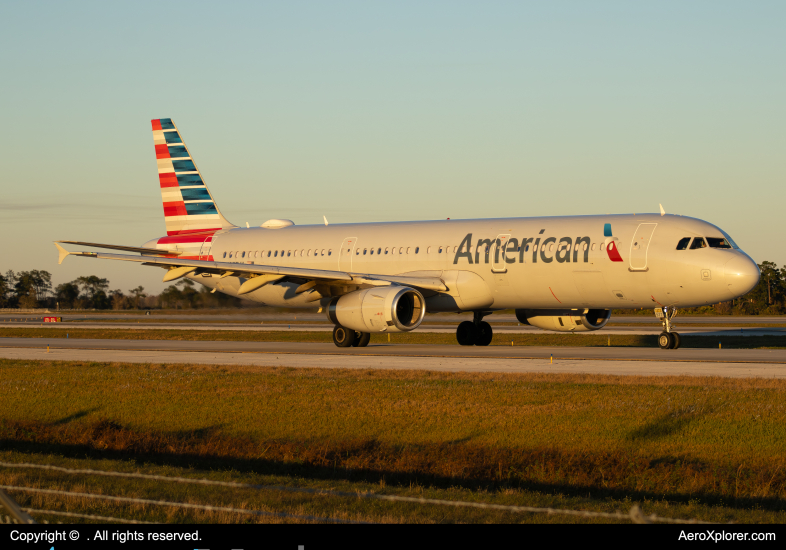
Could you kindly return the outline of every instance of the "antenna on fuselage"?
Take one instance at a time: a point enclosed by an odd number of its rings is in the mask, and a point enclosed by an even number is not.
[[[660,215],[663,216],[665,215],[665,211],[662,205],[663,204],[659,204],[660,210]]]

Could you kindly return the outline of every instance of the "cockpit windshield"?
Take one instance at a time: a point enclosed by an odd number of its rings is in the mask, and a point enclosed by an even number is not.
[[[731,244],[724,238],[719,238],[707,237],[707,241],[710,248],[728,248],[728,249],[732,248]]]
[[[690,247],[690,250],[705,248],[707,247],[707,245],[705,241],[702,237],[695,237]]]
[[[740,248],[726,232],[722,230],[720,230],[727,242],[731,247],[735,249],[739,249]]]

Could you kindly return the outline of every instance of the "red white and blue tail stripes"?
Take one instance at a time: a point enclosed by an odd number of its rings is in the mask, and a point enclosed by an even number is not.
[[[169,236],[200,232],[214,231],[234,226],[224,219],[216,205],[175,125],[170,118],[152,119],[152,128],[167,232]]]

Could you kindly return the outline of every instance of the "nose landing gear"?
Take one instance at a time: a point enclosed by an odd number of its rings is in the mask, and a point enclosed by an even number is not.
[[[493,331],[490,324],[482,320],[485,312],[479,311],[474,311],[473,321],[465,321],[459,324],[456,333],[457,340],[460,345],[469,345],[487,346],[491,343],[493,336]]]
[[[672,320],[677,314],[677,309],[673,307],[665,306],[661,308],[655,308],[655,316],[661,320],[663,328],[663,332],[658,336],[658,344],[661,349],[676,349],[680,347],[681,339],[679,334],[673,331],[674,327]]]

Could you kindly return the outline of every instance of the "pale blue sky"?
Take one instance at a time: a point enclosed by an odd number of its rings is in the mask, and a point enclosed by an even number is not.
[[[278,216],[303,224],[320,223],[324,214],[332,223],[389,220],[654,212],[662,202],[667,211],[701,218],[723,227],[757,261],[786,263],[781,222],[786,180],[786,3],[780,2],[229,2],[3,2],[0,6],[0,228],[5,234],[0,270],[47,269],[57,284],[90,273],[110,278],[111,287],[126,290],[141,284],[155,292],[162,290],[161,270],[71,257],[60,267],[52,240],[67,239],[137,245],[165,233],[150,125],[151,118],[174,118],[223,213],[236,224],[256,224]]]

